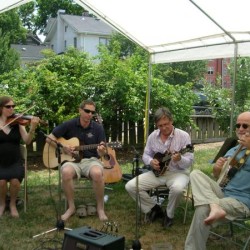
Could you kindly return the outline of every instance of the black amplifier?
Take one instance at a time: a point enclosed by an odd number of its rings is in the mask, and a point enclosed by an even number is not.
[[[73,230],[67,231],[65,232],[62,250],[79,250],[83,249],[88,250],[124,250],[125,248],[125,238],[122,236],[118,236],[110,234],[105,233],[97,230],[92,229],[89,227],[82,227]]]

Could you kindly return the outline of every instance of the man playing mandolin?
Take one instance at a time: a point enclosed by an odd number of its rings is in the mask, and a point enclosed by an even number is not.
[[[92,119],[95,112],[96,104],[90,100],[86,100],[81,103],[79,109],[79,118],[74,118],[61,124],[55,128],[45,141],[55,147],[56,145],[55,141],[59,138],[63,138],[67,140],[74,138],[78,138],[82,146],[83,145],[98,145],[95,148],[78,152],[80,157],[81,158],[73,162],[69,161],[61,165],[62,186],[68,203],[68,210],[60,217],[64,222],[71,217],[76,211],[74,200],[74,186],[73,179],[83,176],[91,179],[92,181],[97,203],[97,212],[100,220],[103,221],[108,220],[104,210],[104,188],[103,165],[99,158],[106,153],[106,147],[104,142],[106,141],[104,130],[102,125],[97,123]],[[76,147],[67,144],[61,145],[64,153],[76,157]]]
[[[218,180],[217,182],[213,180],[199,170],[194,170],[190,175],[195,208],[195,212],[193,218],[185,244],[185,250],[192,250],[197,249],[202,250],[206,249],[206,243],[208,238],[211,225],[215,226],[217,222],[224,219],[233,220],[236,218],[245,218],[246,216],[250,216],[250,201],[249,197],[250,191],[250,158],[248,157],[250,154],[250,112],[243,112],[238,116],[236,126],[236,133],[239,139],[239,145],[229,150],[224,157],[220,157],[216,162],[213,169],[213,174]],[[228,180],[222,184],[219,180],[228,179]],[[221,179],[221,174],[225,175]],[[227,171],[223,171],[226,167]]]
[[[136,200],[137,192],[138,192],[140,204],[138,205],[144,213],[148,214],[148,219],[152,222],[159,217],[163,217],[163,212],[160,206],[149,196],[148,191],[159,186],[166,185],[169,189],[168,205],[167,206],[163,223],[163,227],[168,228],[173,224],[174,212],[180,200],[183,195],[183,191],[189,182],[189,175],[190,167],[193,162],[193,149],[191,146],[191,140],[188,133],[180,129],[174,127],[173,122],[173,117],[170,111],[167,108],[163,107],[158,109],[155,113],[154,119],[157,129],[155,130],[149,135],[143,155],[143,160],[146,165],[150,165],[153,170],[145,173],[138,176],[138,191],[135,177],[126,184],[126,189],[131,197]]]

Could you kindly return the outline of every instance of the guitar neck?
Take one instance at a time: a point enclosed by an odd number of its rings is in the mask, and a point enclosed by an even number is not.
[[[91,144],[89,145],[84,145],[76,146],[75,149],[77,151],[81,151],[93,149],[97,148],[100,144]]]

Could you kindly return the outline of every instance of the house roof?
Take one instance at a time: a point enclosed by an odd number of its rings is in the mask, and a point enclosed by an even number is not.
[[[101,20],[97,18],[86,16],[80,16],[72,15],[60,14],[60,16],[64,21],[66,23],[73,29],[78,33],[84,33],[93,34],[104,35],[106,36],[111,34],[114,30],[112,27]],[[49,35],[50,31],[51,33],[53,29],[55,29],[56,22],[56,18],[50,18],[47,24],[44,34]],[[49,39],[45,39],[46,42]]]
[[[13,48],[19,53],[22,60],[25,61],[29,61],[40,60],[44,58],[44,55],[41,54],[41,51],[47,48],[47,47],[43,45],[37,46],[39,45],[25,45],[13,44],[12,43],[11,48]]]
[[[107,35],[111,35],[113,28],[104,22],[97,18],[93,17],[84,16],[68,15],[61,15],[61,18],[77,32],[80,33],[100,34]]]

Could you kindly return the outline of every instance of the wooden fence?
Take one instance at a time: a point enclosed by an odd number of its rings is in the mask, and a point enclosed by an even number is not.
[[[193,122],[196,126],[186,128],[186,130],[191,136],[192,143],[197,144],[224,141],[228,136],[228,134],[220,129],[220,128],[214,117],[210,115],[192,115]],[[144,136],[143,121],[139,121],[138,123],[134,123],[120,124],[116,125],[117,129],[111,128],[105,128],[106,133],[107,135],[108,141],[118,141],[122,143],[124,149],[129,148],[132,146],[136,147],[138,149],[142,149],[144,146]],[[43,149],[45,142],[45,137],[41,133],[37,133],[37,135],[33,144],[33,145],[28,146],[29,155],[38,156],[42,156]]]

